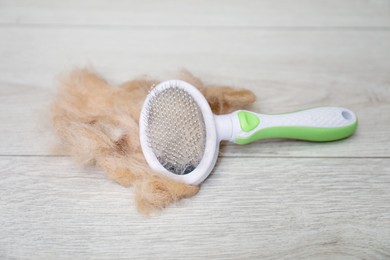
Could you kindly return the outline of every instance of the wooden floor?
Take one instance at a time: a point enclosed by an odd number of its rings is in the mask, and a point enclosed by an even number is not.
[[[390,0],[337,0],[315,1],[307,0],[151,1],[68,0],[64,1],[36,0],[0,0],[0,259],[361,259],[390,259]],[[252,109],[265,113],[275,113],[322,105],[336,105],[348,107],[358,113],[360,126],[353,138],[338,142],[317,144],[294,141],[273,140],[242,146],[227,144],[222,147],[220,159],[212,175],[204,184],[198,195],[168,208],[156,216],[145,217],[138,214],[133,204],[133,191],[108,180],[100,170],[81,168],[62,154],[51,155],[50,146],[55,139],[49,129],[47,109],[56,86],[56,77],[78,66],[92,66],[115,84],[141,74],[147,74],[169,80],[179,68],[185,67],[209,83],[222,83],[249,88],[257,94],[258,100]]]

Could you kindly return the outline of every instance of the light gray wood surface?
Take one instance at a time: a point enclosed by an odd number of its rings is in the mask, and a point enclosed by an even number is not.
[[[295,159],[275,158],[222,158],[211,178],[206,182],[197,196],[165,210],[158,216],[147,218],[137,215],[132,204],[132,191],[109,181],[100,172],[93,169],[80,169],[66,158],[8,157],[0,161],[2,185],[0,192],[2,213],[0,217],[2,224],[0,242],[3,254],[17,258],[72,258],[136,258],[140,257],[177,259],[233,258],[300,259],[304,258],[353,259],[385,259],[389,257],[390,215],[389,163],[382,159],[360,159],[327,160],[320,158],[299,158]]]
[[[7,259],[233,259],[390,259],[390,0],[352,1],[267,0],[257,1],[48,1],[0,1],[0,259]],[[280,140],[264,141],[245,146],[226,144],[221,147],[220,159],[212,175],[205,183],[197,196],[179,203],[152,217],[140,216],[134,209],[132,189],[119,186],[106,178],[99,169],[78,167],[64,154],[52,155],[51,146],[56,141],[49,128],[47,109],[55,90],[57,76],[75,67],[92,66],[115,85],[140,74],[149,74],[165,80],[173,77],[178,69],[185,67],[209,83],[219,83],[248,88],[256,93],[258,100],[252,109],[266,113],[275,113],[322,105],[337,105],[349,107],[358,114],[360,124],[356,135],[344,141],[320,144]]]

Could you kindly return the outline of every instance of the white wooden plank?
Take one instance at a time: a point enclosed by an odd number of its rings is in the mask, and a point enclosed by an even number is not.
[[[366,95],[367,91],[356,92],[353,88],[346,94],[355,95],[353,103],[343,102],[346,107],[354,108],[359,116],[360,124],[356,134],[348,139],[337,142],[325,143],[312,143],[299,141],[279,140],[266,140],[243,146],[229,143],[224,143],[221,147],[220,152],[222,156],[233,157],[277,157],[281,156],[296,157],[302,156],[307,157],[389,157],[389,152],[390,137],[389,133],[390,121],[389,115],[390,105],[385,102],[372,103]],[[49,117],[49,105],[52,95],[49,91],[38,88],[15,86],[17,89],[8,88],[8,92],[3,91],[3,95],[0,96],[0,148],[0,154],[7,155],[48,155],[53,152],[53,148],[57,141],[50,128]],[[333,103],[336,101],[328,96],[320,103]],[[310,106],[305,99],[301,98],[303,106]],[[257,89],[257,94],[261,95],[261,90]],[[385,98],[390,98],[387,93]]]
[[[49,133],[45,128],[48,116],[46,111],[56,84],[54,78],[57,74],[89,63],[94,65],[115,84],[140,74],[148,73],[164,79],[170,78],[178,68],[185,66],[210,83],[219,83],[237,86],[244,86],[254,91],[259,98],[252,110],[267,113],[275,113],[322,105],[338,105],[348,107],[356,111],[360,119],[360,126],[356,136],[343,142],[323,144],[312,144],[300,142],[281,142],[269,141],[242,147],[230,145],[221,152],[227,156],[364,156],[389,156],[389,142],[390,80],[388,71],[390,71],[389,32],[352,31],[346,32],[263,31],[221,30],[154,30],[148,31],[115,29],[106,30],[37,28],[33,29],[11,29],[1,28],[0,37],[5,40],[0,42],[0,117],[0,154],[47,154]]]
[[[204,1],[191,0],[187,1],[157,1],[153,0],[141,1],[115,1],[99,0],[79,1],[75,0],[61,1],[40,0],[32,2],[27,0],[1,0],[0,5],[0,23],[21,25],[30,24],[77,25],[109,25],[148,26],[205,26],[232,27],[230,26],[249,27],[331,27],[390,27],[390,2],[385,0],[368,1],[360,0],[346,0],[342,1],[332,0],[321,1],[299,0],[295,1],[281,0],[268,0],[256,1],[252,0]]]
[[[139,215],[134,211],[132,190],[124,188],[106,179],[99,170],[78,168],[66,158],[0,157],[0,234],[0,257],[15,259],[82,259],[86,258],[97,259],[133,259],[146,258],[181,259],[185,257],[192,259],[234,259],[241,258],[260,259],[384,259],[390,257],[390,170],[390,159],[249,159],[223,158],[218,164],[215,172],[206,182],[197,196],[165,210],[157,216],[148,218]]]
[[[322,99],[323,88],[330,85],[339,89],[348,84],[356,88],[380,86],[387,87],[389,82],[390,56],[388,49],[390,42],[390,31],[329,31],[321,32],[305,31],[221,30],[193,29],[153,29],[149,30],[117,28],[102,29],[74,28],[0,28],[0,56],[3,62],[0,63],[0,80],[4,83],[17,83],[44,87],[48,88],[53,86],[53,77],[76,66],[92,65],[104,74],[118,82],[140,74],[149,74],[159,76],[170,76],[180,68],[185,67],[210,81],[240,85],[245,85],[252,88],[266,86],[264,94],[273,94],[273,89],[282,88],[290,92],[290,86],[305,84],[304,92],[297,92],[296,95],[316,95],[316,99]],[[340,94],[338,98],[346,98]]]

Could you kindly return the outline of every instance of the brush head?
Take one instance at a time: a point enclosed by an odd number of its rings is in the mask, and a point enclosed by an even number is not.
[[[192,172],[199,164],[203,157],[206,138],[205,124],[202,113],[198,105],[190,94],[184,90],[173,85],[157,92],[153,93],[146,109],[148,117],[146,134],[149,141],[149,145],[160,163],[166,170],[178,175],[183,175]]]
[[[214,124],[214,118],[210,108],[207,102],[203,96],[196,88],[185,82],[177,80],[162,82],[152,90],[145,101],[141,114],[140,123],[140,135],[143,152],[148,163],[152,168],[174,179],[190,184],[198,184],[205,179],[215,164],[217,149],[216,132]]]

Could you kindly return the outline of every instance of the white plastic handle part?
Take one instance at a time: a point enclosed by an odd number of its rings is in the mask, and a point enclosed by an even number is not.
[[[332,141],[341,139],[352,135],[357,126],[357,117],[351,110],[339,107],[319,107],[291,113],[272,115],[259,114],[243,110],[234,112],[227,115],[215,116],[216,127],[219,140],[226,140],[241,144],[249,143],[258,140],[272,138],[283,138],[298,139],[310,141]]]

